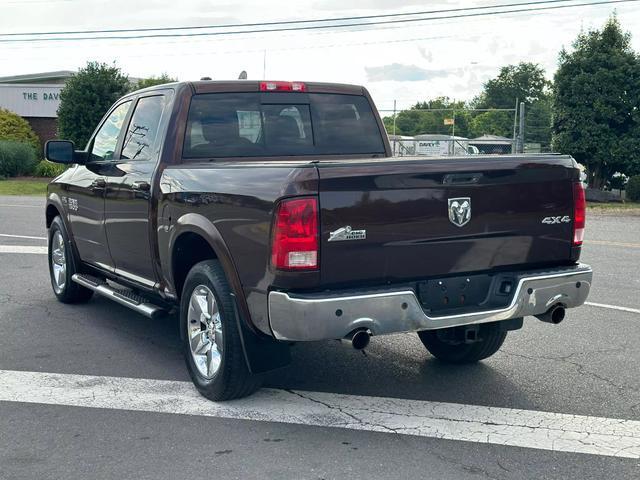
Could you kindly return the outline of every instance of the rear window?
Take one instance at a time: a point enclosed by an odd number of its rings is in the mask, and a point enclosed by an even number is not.
[[[384,153],[382,136],[370,106],[365,97],[353,95],[315,94],[293,94],[288,96],[250,93],[213,93],[194,95],[190,106],[183,154],[185,158],[242,157],[269,156],[353,154],[375,154]],[[274,99],[273,103],[269,103],[270,98]]]

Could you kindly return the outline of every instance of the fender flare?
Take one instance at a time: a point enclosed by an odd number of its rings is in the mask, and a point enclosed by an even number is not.
[[[72,261],[73,261],[77,271],[82,270],[79,268],[82,264],[74,239],[74,235],[68,217],[68,213],[59,195],[55,192],[51,192],[47,195],[47,199],[45,207],[45,223],[46,221],[46,212],[51,205],[58,211],[60,219],[67,234],[69,243],[72,253]],[[47,232],[47,241],[49,244],[49,232]],[[47,224],[47,231],[49,227]]]
[[[204,239],[209,245],[216,255],[221,264],[229,282],[232,291],[239,300],[239,307],[244,311],[242,304],[246,304],[241,282],[229,250],[220,233],[213,223],[209,219],[202,215],[195,213],[186,213],[178,218],[170,232],[168,251],[169,258],[172,259],[177,239],[182,235],[186,233],[193,233],[198,235]],[[175,280],[173,274],[173,265],[170,266],[170,278],[172,287],[175,289]]]
[[[220,232],[210,220],[201,214],[193,213],[187,213],[178,218],[171,231],[168,248],[168,256],[172,259],[176,241],[183,233],[191,233],[198,234],[208,243],[220,262],[231,287],[234,313],[240,334],[245,360],[251,373],[261,373],[285,366],[290,363],[290,353],[288,345],[258,332],[251,322],[250,314],[238,272],[230,252]],[[173,266],[171,261],[170,276],[171,284],[175,290],[175,281],[173,277]]]

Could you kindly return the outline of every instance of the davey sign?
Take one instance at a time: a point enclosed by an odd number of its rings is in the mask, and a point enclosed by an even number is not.
[[[54,84],[50,85],[4,84],[0,84],[0,107],[14,112],[23,117],[40,117],[53,118],[57,117],[57,110],[60,103],[60,92],[64,86]]]

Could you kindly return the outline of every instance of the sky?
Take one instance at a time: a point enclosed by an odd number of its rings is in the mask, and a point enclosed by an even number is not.
[[[166,73],[180,80],[197,80],[206,75],[216,80],[236,78],[245,69],[249,79],[320,81],[362,84],[370,91],[378,108],[384,111],[392,110],[395,101],[398,109],[407,108],[418,101],[444,95],[457,100],[470,100],[481,91],[483,83],[497,75],[501,66],[525,61],[540,63],[552,79],[561,47],[569,48],[581,30],[601,27],[615,10],[624,29],[636,33],[631,44],[640,52],[640,1],[614,5],[594,5],[541,12],[515,13],[482,17],[449,19],[326,30],[171,38],[22,43],[0,43],[0,76],[60,70],[76,70],[90,60],[117,64],[129,76],[141,78]],[[0,35],[10,33],[103,29],[216,25],[415,12],[526,2],[522,0],[463,1],[459,0],[245,0],[241,2],[207,0],[0,0]],[[590,3],[598,0],[573,0],[573,3]]]

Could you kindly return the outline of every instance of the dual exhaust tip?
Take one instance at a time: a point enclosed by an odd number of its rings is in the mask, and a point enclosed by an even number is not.
[[[547,311],[543,314],[535,316],[541,321],[554,324],[558,324],[562,322],[565,317],[566,311],[565,307],[561,304],[557,304],[553,306]]]
[[[341,338],[341,343],[356,350],[363,350],[369,345],[371,334],[370,330],[366,329],[359,329],[353,331],[342,339]],[[536,316],[541,321],[554,324],[560,324],[564,319],[567,312],[563,304],[556,304],[550,308],[547,312]]]
[[[368,346],[370,341],[371,333],[368,329],[360,329],[359,330],[355,330],[346,336],[342,340],[341,338],[341,343],[346,346],[351,347],[356,350],[362,350]]]

